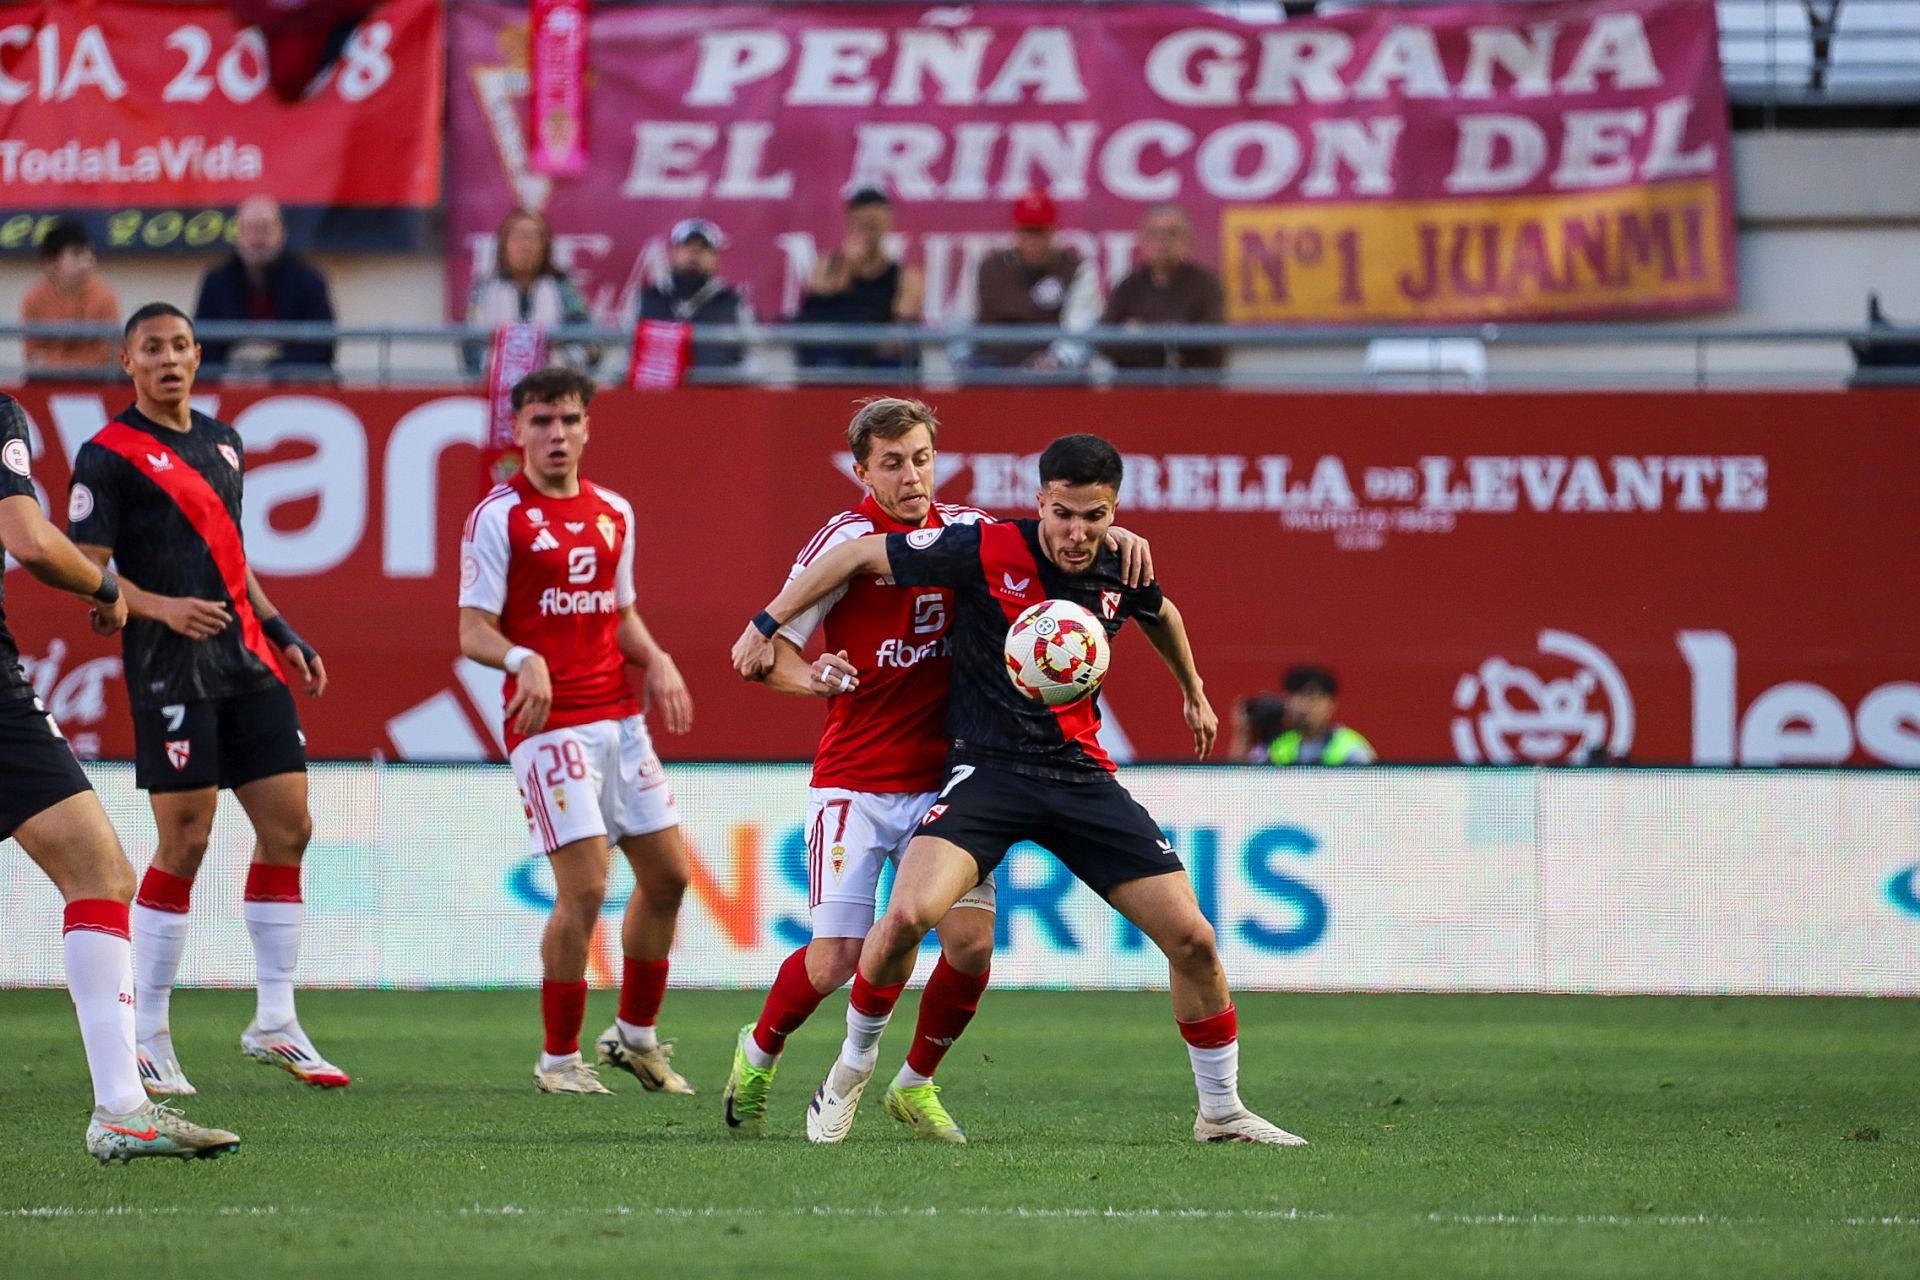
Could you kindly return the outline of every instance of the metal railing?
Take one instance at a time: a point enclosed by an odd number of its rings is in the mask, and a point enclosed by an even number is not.
[[[1891,327],[1724,328],[1619,324],[1490,324],[1444,328],[1372,328],[1251,325],[1096,328],[1069,336],[1090,347],[1156,351],[1166,360],[1184,347],[1225,347],[1229,357],[1225,369],[1187,368],[1114,369],[1096,355],[1089,367],[1056,371],[955,365],[948,345],[1043,344],[1064,335],[1054,326],[997,326],[944,330],[902,325],[769,324],[697,327],[696,348],[739,348],[739,365],[689,369],[689,385],[846,385],[938,388],[959,385],[1129,385],[1255,389],[1480,388],[1578,389],[1820,387],[1877,383],[1920,385],[1920,329]],[[338,383],[351,386],[478,387],[483,379],[466,368],[461,353],[490,343],[492,331],[459,325],[369,326],[298,322],[205,322],[197,327],[202,342],[336,343],[340,353],[334,364],[251,370],[204,368],[202,381]],[[65,381],[119,379],[118,368],[88,371],[24,369],[14,343],[21,338],[106,340],[118,348],[119,328],[103,324],[0,325],[0,384],[28,377]],[[548,350],[580,364],[606,385],[624,384],[631,330],[597,326],[558,328],[548,333]],[[1478,345],[1485,372],[1467,375],[1437,359],[1427,368],[1385,370],[1368,365],[1369,345],[1380,339],[1433,343],[1461,340]],[[796,348],[870,350],[878,345],[902,349],[908,356],[896,367],[814,368],[798,362]]]

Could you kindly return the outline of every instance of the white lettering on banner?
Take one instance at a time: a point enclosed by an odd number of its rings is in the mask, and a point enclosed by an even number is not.
[[[896,42],[898,51],[886,91],[887,106],[919,106],[927,76],[939,82],[941,103],[985,103],[997,105],[1080,103],[1088,98],[1071,32],[1059,27],[1032,27],[1023,31],[989,80],[984,57],[993,31],[984,28],[950,32],[842,28],[803,31],[799,58],[781,99],[786,106],[863,106],[873,104],[881,87],[876,65]],[[793,61],[792,43],[782,32],[762,30],[710,32],[701,37],[699,62],[682,104],[701,107],[734,105],[740,89],[775,76]]]
[[[1181,853],[1228,970],[1247,988],[1920,995],[1920,903],[1912,891],[1920,828],[1920,775],[1791,772],[1359,770],[1333,794],[1309,771],[1217,768],[1197,790],[1190,770],[1137,767],[1126,781]],[[523,986],[554,898],[550,868],[530,851],[512,774],[506,766],[314,765],[309,773],[315,830],[306,888],[309,930],[334,942],[302,956],[303,978],[317,985],[351,987]],[[791,848],[804,847],[807,767],[666,765],[665,779],[680,799],[689,854],[699,869],[681,915],[674,957],[676,981],[703,988],[765,983],[807,934],[807,889],[785,873]],[[997,872],[996,984],[1017,987],[1119,989],[1164,986],[1165,963],[1155,948],[1039,848],[1017,845]],[[179,976],[187,986],[231,986],[252,980],[253,951],[236,913],[209,913]],[[64,979],[58,930],[0,930],[0,984],[58,987]],[[60,909],[59,892],[10,844],[0,847],[0,918],[47,919]],[[136,826],[147,810],[128,765],[88,765],[88,774],[115,825]],[[252,836],[225,795],[204,874],[238,877],[251,854]],[[604,911],[615,919],[632,892],[631,870],[616,858]],[[605,930],[594,960],[618,972],[618,930]]]
[[[52,149],[35,148],[17,138],[0,141],[0,183],[79,185],[175,183],[193,181],[242,183],[258,181],[264,174],[264,157],[259,147],[228,137],[215,141],[197,135],[180,138],[162,138],[156,143],[135,148],[124,158],[120,141],[112,138],[98,146],[87,146],[75,139]]]
[[[1920,767],[1920,682],[1891,682],[1871,690],[1851,714],[1842,700],[1821,684],[1804,681],[1783,682],[1758,693],[1741,714],[1736,693],[1737,649],[1732,638],[1720,631],[1682,631],[1676,641],[1691,675],[1693,763],[1703,765],[1833,765],[1847,762],[1857,749],[1881,763],[1902,767]]]
[[[243,522],[248,561],[257,572],[274,575],[321,574],[342,563],[358,545],[366,528],[368,483],[366,431],[356,415],[339,401],[317,396],[277,396],[244,408],[233,424],[256,458],[281,444],[311,445],[313,453],[284,462],[250,463],[247,473]],[[318,506],[310,524],[287,533],[275,528],[271,517],[279,506],[316,498]]]
[[[542,616],[566,616],[580,614],[600,614],[616,612],[615,593],[611,590],[585,590],[569,591],[551,587],[543,590],[539,599],[539,610]]]
[[[63,675],[62,670],[70,648],[66,642],[56,637],[49,642],[46,654],[38,658],[23,652],[19,662],[36,695],[63,732],[75,754],[86,760],[99,754],[100,734],[90,729],[107,718],[107,686],[121,677],[123,666],[120,656],[107,656],[84,661]]]

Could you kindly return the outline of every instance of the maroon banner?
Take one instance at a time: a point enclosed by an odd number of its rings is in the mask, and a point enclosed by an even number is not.
[[[240,27],[224,4],[93,3],[0,4],[0,103],[6,104],[0,147],[0,251],[28,252],[56,216],[78,216],[92,225],[106,250],[196,250],[217,247],[232,238],[231,208],[247,195],[269,192],[289,208],[289,223],[304,244],[403,248],[439,198],[444,58],[442,11],[438,0],[387,0],[356,26],[337,59],[301,101],[287,102],[271,91],[267,41],[256,27]]]
[[[941,397],[941,497],[1013,517],[1033,510],[1035,452],[1072,430],[1108,434],[1128,456],[1120,519],[1152,539],[1164,587],[1186,615],[1210,696],[1224,717],[1237,698],[1275,686],[1285,665],[1312,660],[1339,672],[1341,718],[1369,736],[1385,761],[1557,762],[1605,753],[1645,763],[1920,762],[1920,558],[1913,554],[1911,489],[1920,470],[1920,393],[1308,396],[976,389]],[[315,757],[494,756],[498,676],[456,661],[457,543],[488,418],[480,396],[237,390],[208,400],[249,441],[245,547],[275,601],[327,658],[334,689],[302,707]],[[637,515],[639,609],[685,671],[698,707],[693,735],[659,739],[668,758],[807,758],[817,737],[821,707],[742,685],[728,666],[728,648],[822,522],[859,499],[844,454],[846,391],[603,391],[593,403],[587,474],[631,498]],[[5,610],[49,705],[81,747],[123,757],[132,749],[116,646],[90,635],[84,605],[9,571]],[[1123,634],[1102,700],[1138,757],[1179,761],[1188,747],[1177,692],[1144,639]],[[36,429],[36,478],[63,511],[71,453],[123,403],[88,389],[20,393]]]
[[[1736,300],[1729,138],[1712,0],[1585,0],[1531,5],[1367,6],[1277,23],[1240,21],[1199,6],[637,6],[602,10],[590,20],[595,71],[589,166],[575,179],[548,177],[529,161],[525,11],[470,3],[453,12],[452,145],[462,181],[450,195],[449,309],[459,316],[472,275],[489,267],[497,225],[516,204],[543,210],[558,234],[557,252],[605,321],[624,319],[636,284],[664,270],[667,229],[687,215],[716,219],[732,241],[721,272],[748,285],[761,315],[793,315],[813,257],[840,241],[840,206],[853,189],[878,186],[897,201],[896,255],[926,271],[929,322],[963,311],[982,257],[1011,236],[1010,203],[1029,188],[1047,187],[1061,210],[1064,236],[1112,287],[1132,266],[1136,225],[1152,205],[1176,203],[1193,219],[1197,258],[1221,271],[1232,322],[1370,323],[1669,314],[1724,309]]]

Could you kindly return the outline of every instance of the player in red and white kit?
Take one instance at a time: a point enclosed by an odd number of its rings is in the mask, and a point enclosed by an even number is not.
[[[832,699],[814,765],[807,823],[809,897],[814,938],[784,961],[757,1022],[741,1030],[726,1094],[725,1118],[734,1129],[763,1133],[772,1074],[787,1040],[828,995],[853,977],[864,938],[874,922],[878,881],[885,864],[897,861],[934,799],[945,773],[951,591],[897,589],[884,578],[863,576],[791,620],[778,632],[776,666],[764,679],[777,691]],[[898,532],[991,520],[977,509],[934,502],[937,419],[925,403],[881,397],[864,403],[846,430],[856,476],[870,491],[859,505],[830,519],[803,549],[789,580],[832,548],[870,533]],[[887,1093],[885,1111],[927,1139],[965,1142],[931,1080],[942,1058],[971,1020],[987,984],[993,945],[994,883],[990,877],[961,897],[937,927],[942,953],[924,990],[910,1053]],[[1131,571],[1148,581],[1152,570],[1145,541],[1118,531]],[[816,632],[824,632],[824,653],[810,663],[801,656]]]
[[[624,497],[579,477],[593,383],[572,370],[546,369],[527,376],[513,388],[511,400],[523,468],[478,504],[464,528],[460,601],[461,653],[505,672],[506,736],[511,762],[529,820],[532,848],[550,861],[556,900],[542,940],[544,1045],[534,1075],[539,1090],[560,1093],[610,1093],[578,1051],[587,997],[587,957],[607,886],[610,842],[621,846],[637,880],[621,927],[624,967],[617,1019],[597,1040],[598,1060],[627,1070],[648,1090],[688,1095],[695,1092],[668,1062],[672,1046],[657,1039],[656,1021],[667,981],[668,956],[689,871],[675,804],[626,673],[627,665],[643,669],[647,695],[676,735],[691,728],[692,704],[684,680],[634,611],[634,513]]]

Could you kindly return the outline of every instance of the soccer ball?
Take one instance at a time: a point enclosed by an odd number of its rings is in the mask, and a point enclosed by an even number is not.
[[[1005,661],[1011,682],[1028,698],[1051,707],[1065,706],[1092,694],[1099,686],[1109,666],[1111,653],[1108,636],[1102,624],[1090,611],[1072,602],[1053,598],[1025,609],[1011,625],[1005,640]]]

